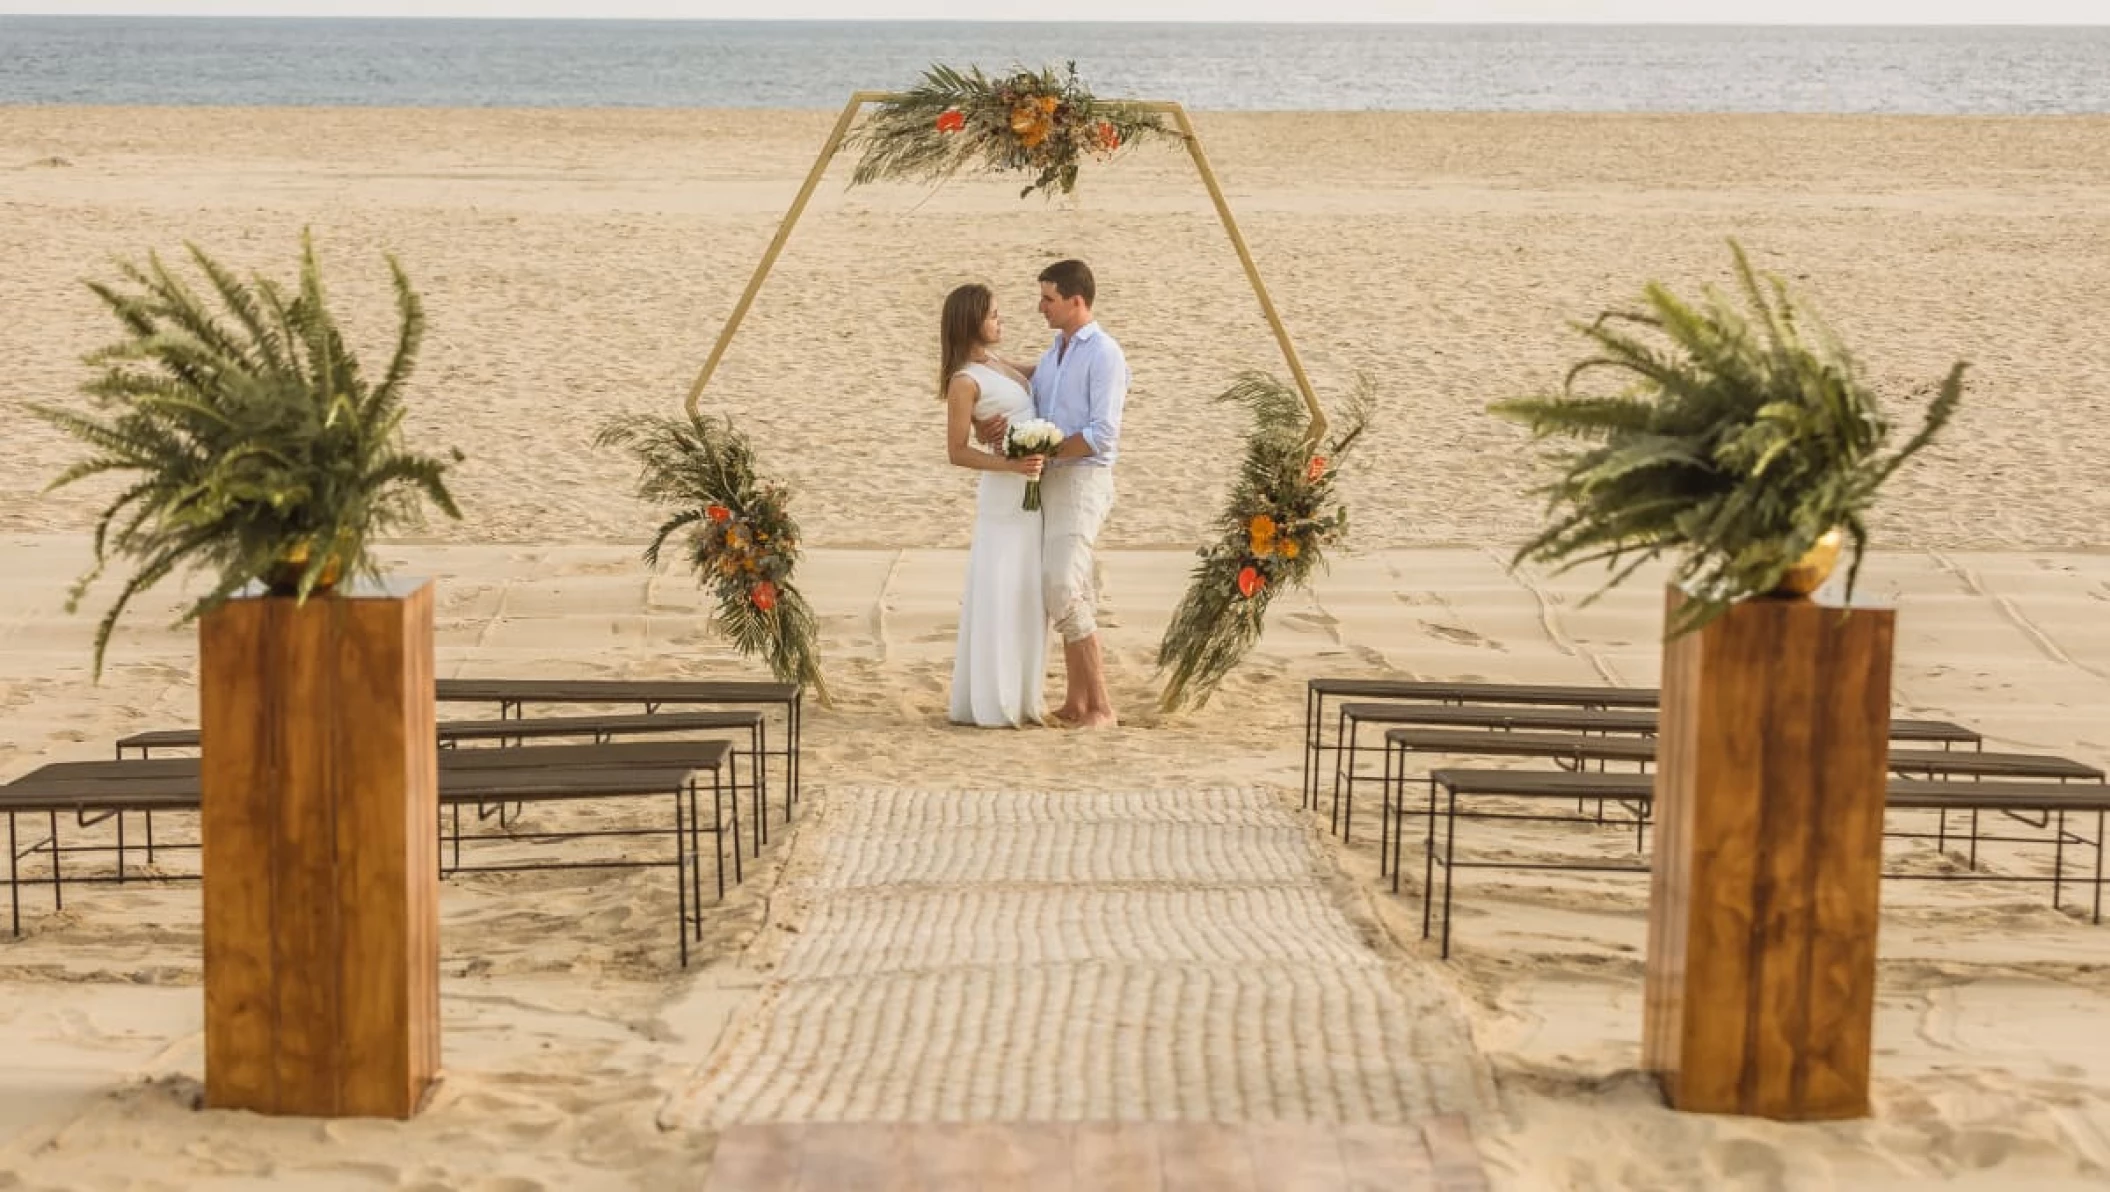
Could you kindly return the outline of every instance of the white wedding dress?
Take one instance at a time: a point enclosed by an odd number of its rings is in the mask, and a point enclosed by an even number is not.
[[[1044,720],[1043,675],[1048,631],[1042,586],[1042,513],[1022,509],[1027,478],[1011,472],[979,472],[976,517],[959,622],[949,715],[952,722],[987,727],[1012,727]],[[1031,394],[1008,375],[983,364],[969,363],[964,370],[981,388],[973,413],[977,419],[1000,414],[1013,423],[1036,416]]]

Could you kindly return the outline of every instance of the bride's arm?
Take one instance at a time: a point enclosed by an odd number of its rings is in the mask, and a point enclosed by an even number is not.
[[[1042,464],[1039,457],[1014,459],[976,448],[971,443],[973,431],[972,411],[979,394],[979,386],[972,378],[963,374],[954,376],[947,388],[947,456],[951,464],[968,469],[1038,475]]]
[[[1008,359],[1003,362],[1030,382],[1037,366],[1037,360],[1023,363]]]

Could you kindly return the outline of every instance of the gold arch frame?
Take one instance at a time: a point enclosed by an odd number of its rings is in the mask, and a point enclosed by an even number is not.
[[[1174,101],[1137,101],[1133,107],[1171,117],[1193,161],[1277,341],[1296,386],[1312,417],[1305,436],[1308,444],[1317,445],[1328,424],[1293,343],[1271,299],[1184,107]],[[685,403],[689,415],[696,416],[703,392],[831,161],[839,151],[855,118],[865,105],[901,99],[895,92],[857,91],[850,97],[774,236],[689,391]]]

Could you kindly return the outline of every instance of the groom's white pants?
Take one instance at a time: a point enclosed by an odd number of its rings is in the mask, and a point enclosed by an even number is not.
[[[1043,579],[1046,610],[1065,643],[1075,643],[1096,634],[1095,542],[1115,500],[1112,468],[1070,464],[1045,468],[1042,485],[1043,527]]]

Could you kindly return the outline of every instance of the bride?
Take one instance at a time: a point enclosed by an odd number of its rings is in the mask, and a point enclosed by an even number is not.
[[[1012,459],[974,446],[973,420],[1000,414],[1013,423],[1034,417],[1028,369],[1023,370],[992,353],[1002,337],[1002,319],[988,286],[971,282],[949,293],[942,308],[940,390],[947,405],[946,438],[949,463],[980,472],[973,537],[960,616],[949,713],[950,721],[992,728],[1043,722],[1043,673],[1047,631],[1042,590],[1042,515],[1023,509],[1026,481],[1042,474],[1043,457]]]

